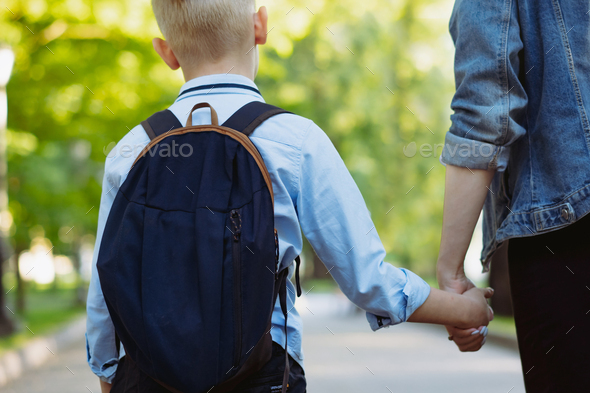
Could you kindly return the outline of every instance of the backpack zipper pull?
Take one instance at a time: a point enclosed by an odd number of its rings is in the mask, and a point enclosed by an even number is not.
[[[279,269],[279,260],[280,256],[279,243],[278,233],[276,229],[274,229],[275,240],[276,258],[276,267],[275,278],[277,278],[277,274]]]
[[[239,240],[241,233],[241,218],[238,210],[232,210],[231,213],[231,218],[234,229],[234,240],[235,242],[239,241]]]

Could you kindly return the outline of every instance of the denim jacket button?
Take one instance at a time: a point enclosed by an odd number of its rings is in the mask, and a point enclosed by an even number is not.
[[[569,222],[570,216],[569,210],[567,208],[563,208],[561,212],[561,216],[564,220]]]

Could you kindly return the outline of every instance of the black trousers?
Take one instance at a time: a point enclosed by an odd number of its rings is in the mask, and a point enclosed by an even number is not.
[[[590,217],[586,217],[578,222],[558,231],[529,238],[510,239],[508,252],[511,288],[518,340],[526,389],[528,393],[561,392],[573,393],[590,392]]]
[[[239,388],[235,389],[234,392],[239,393],[280,393],[282,384],[285,360],[285,351],[281,346],[273,342],[273,352],[271,360],[257,373],[249,377],[241,383]],[[169,391],[142,372],[131,359],[126,356],[120,360],[115,378],[113,382],[111,393],[169,393]],[[306,393],[306,381],[304,372],[300,365],[289,356],[290,362],[290,373],[288,391],[290,393]]]

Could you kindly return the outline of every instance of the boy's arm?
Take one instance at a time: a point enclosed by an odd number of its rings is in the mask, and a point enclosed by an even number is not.
[[[112,384],[102,381],[100,381],[101,393],[110,393],[112,386]]]
[[[460,307],[467,305],[463,301],[451,302],[455,297],[440,294],[436,290],[432,296],[431,287],[411,271],[397,268],[384,261],[386,254],[365,204],[363,197],[335,148],[322,130],[313,123],[305,134],[302,146],[299,176],[295,180],[298,190],[296,207],[303,232],[346,296],[354,303],[368,312],[367,316],[373,329],[405,322],[419,307],[424,306],[415,319],[436,323],[448,323],[454,321],[454,325],[460,325],[465,321],[463,317],[454,319],[454,312],[449,313],[450,320],[431,314],[438,304],[449,301],[450,310],[453,304]],[[431,300],[427,302],[430,294]]]
[[[434,323],[433,324],[449,325],[467,329],[476,326],[486,326],[491,318],[488,309],[487,299],[492,297],[494,291],[490,288],[483,289],[473,288],[466,292],[464,295],[447,292],[433,288],[429,296],[422,306],[417,309],[408,319],[409,322]]]
[[[124,351],[121,345],[121,354],[115,344],[115,330],[104,299],[96,265],[104,231],[111,209],[120,187],[125,180],[139,151],[136,146],[144,146],[149,143],[149,139],[142,126],[138,125],[129,132],[116,146],[106,158],[96,239],[92,264],[92,272],[87,301],[87,330],[86,335],[88,363],[93,373],[99,377],[102,392],[110,392],[110,388],[116,372],[120,356],[124,356]],[[133,152],[131,156],[123,153],[126,147],[133,146]]]
[[[87,325],[86,338],[88,363],[93,373],[99,377],[102,386],[112,382],[117,368],[119,357],[115,342],[115,331],[104,299],[96,266],[99,251],[103,234],[112,205],[118,192],[121,181],[119,173],[124,170],[126,174],[133,161],[129,159],[122,161],[120,156],[109,156],[106,160],[101,199],[99,211],[97,234],[92,263],[92,275],[88,291],[87,306]],[[119,168],[121,166],[127,169]]]

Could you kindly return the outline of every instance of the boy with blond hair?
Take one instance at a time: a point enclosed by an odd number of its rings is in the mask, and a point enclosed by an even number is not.
[[[359,307],[367,311],[367,318],[373,330],[407,321],[442,324],[464,328],[453,338],[469,350],[477,350],[483,345],[489,321],[492,317],[486,301],[494,291],[474,288],[461,296],[433,289],[414,273],[384,262],[386,252],[377,234],[361,194],[334,147],[324,132],[310,120],[292,114],[284,113],[269,119],[257,128],[250,137],[262,157],[270,175],[274,192],[274,218],[280,246],[279,264],[293,273],[294,261],[301,251],[303,232],[346,296]],[[258,46],[267,43],[267,13],[264,7],[256,11],[255,0],[152,0],[153,10],[165,40],[156,37],[152,42],[156,51],[172,70],[181,68],[186,82],[169,110],[184,124],[190,115],[193,125],[212,124],[214,114],[205,109],[192,110],[195,105],[203,102],[215,108],[220,124],[248,103],[264,101],[254,82],[258,67]],[[106,163],[92,278],[89,290],[87,336],[88,361],[92,370],[100,379],[102,392],[169,392],[167,388],[155,381],[118,347],[114,326],[106,306],[96,265],[104,229],[117,192],[122,186],[136,158],[116,155],[107,159]],[[285,318],[278,301],[272,314],[272,359],[247,376],[232,392],[267,392],[286,391],[283,378],[286,338],[289,367],[288,391],[298,393],[307,391],[303,363],[301,318],[294,307],[296,287],[288,280],[287,303],[289,317],[285,327]],[[144,126],[138,125],[120,141],[118,145],[146,145],[151,141]]]

